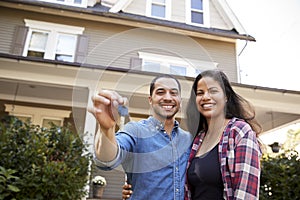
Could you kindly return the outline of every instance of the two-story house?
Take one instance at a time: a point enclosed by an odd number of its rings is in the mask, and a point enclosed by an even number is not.
[[[179,1],[161,0],[1,0],[0,6],[0,115],[14,115],[24,119],[30,119],[33,123],[45,126],[51,121],[59,125],[70,122],[78,133],[88,132],[89,136],[83,139],[91,145],[96,127],[96,123],[92,115],[88,113],[86,108],[91,104],[90,99],[92,94],[99,89],[111,89],[117,91],[129,99],[129,112],[131,120],[137,120],[148,117],[150,113],[147,99],[148,95],[148,86],[153,77],[160,73],[167,73],[176,75],[182,83],[183,108],[176,119],[184,121],[184,106],[188,99],[194,76],[203,70],[217,68],[223,70],[229,77],[236,91],[253,103],[257,111],[258,119],[266,131],[300,119],[300,92],[274,89],[248,85],[244,85],[239,82],[239,73],[237,41],[254,42],[255,38],[247,34],[238,20],[227,4],[225,0],[185,0]],[[104,194],[105,198],[120,199],[123,174],[121,168],[111,172],[102,172],[107,179],[108,185]]]

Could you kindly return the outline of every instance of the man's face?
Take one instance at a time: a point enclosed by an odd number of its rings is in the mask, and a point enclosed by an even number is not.
[[[174,118],[175,114],[179,111],[181,102],[181,100],[179,88],[177,83],[174,79],[170,78],[168,78],[162,77],[164,78],[160,78],[156,81],[152,96],[149,97],[149,102],[152,107],[153,111],[153,116],[161,121]]]

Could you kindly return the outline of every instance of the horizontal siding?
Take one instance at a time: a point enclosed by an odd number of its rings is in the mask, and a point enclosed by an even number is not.
[[[216,7],[212,0],[211,2],[210,0],[209,11],[210,9],[210,26],[213,28],[215,28],[227,30],[231,29],[227,23],[226,22],[225,18],[227,18],[226,16],[222,16],[222,13],[219,12]]]
[[[133,13],[139,15],[143,15],[143,17],[146,13],[146,2],[148,1],[144,0],[132,0],[131,4],[127,6],[124,10],[124,12]]]
[[[198,39],[194,39],[196,40],[203,45],[208,52],[214,62],[218,63],[218,68],[224,71],[228,77],[231,82],[238,82],[237,67],[236,52],[234,43],[222,42],[217,42],[209,40]]]
[[[185,23],[186,21],[185,17],[186,13],[185,8],[186,10],[186,0],[182,0],[178,1],[174,0],[176,1],[172,1],[172,5],[171,18],[172,20],[178,22]]]
[[[133,29],[129,27],[91,21],[79,20],[70,18],[65,21],[67,25],[71,25],[85,27],[84,34],[88,36],[89,40],[89,45],[87,55],[85,62],[88,64],[126,68],[130,68],[130,58],[138,56],[138,52],[147,52],[180,57],[184,59],[200,60],[208,62],[214,62],[219,63],[220,67],[230,74],[231,81],[237,82],[236,67],[235,44],[231,43],[217,41],[197,38],[192,38],[178,34],[164,32],[157,30],[152,30],[137,28]],[[61,23],[61,17],[53,16],[30,12],[20,11],[16,12],[12,9],[6,9],[0,8],[1,21],[2,23],[0,30],[1,39],[0,40],[0,48],[2,53],[9,53],[13,35],[16,26],[24,24],[24,18],[36,20],[42,19],[45,21],[56,23]],[[200,66],[193,66],[197,68]]]

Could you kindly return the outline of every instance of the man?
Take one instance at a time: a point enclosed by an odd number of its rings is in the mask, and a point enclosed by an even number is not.
[[[126,100],[117,93],[112,91],[101,91],[92,98],[94,107],[90,110],[94,115],[100,126],[100,130],[101,134],[98,132],[95,138],[95,160],[98,166],[103,169],[110,169],[122,165],[127,174],[127,182],[131,184],[133,192],[131,199],[139,199],[143,200],[147,199],[182,200],[184,196],[185,171],[190,149],[192,138],[191,134],[181,129],[178,123],[175,119],[175,115],[179,111],[181,104],[181,86],[177,79],[169,75],[164,75],[154,78],[150,85],[150,90],[149,103],[154,115],[147,119],[136,122],[130,122],[125,125],[123,130],[115,134],[115,127],[118,116],[117,107],[125,104]]]

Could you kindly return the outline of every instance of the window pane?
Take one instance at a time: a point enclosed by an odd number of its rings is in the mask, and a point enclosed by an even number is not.
[[[77,4],[81,4],[82,2],[82,0],[74,0],[74,3]]]
[[[152,9],[151,14],[153,16],[164,18],[165,18],[165,6],[157,5],[152,5]]]
[[[60,34],[58,38],[56,50],[57,54],[58,53],[73,54],[75,50],[76,41],[76,37],[74,35]]]
[[[39,32],[33,31],[31,37],[29,45],[29,49],[32,50],[45,51],[46,45],[47,43],[48,33],[43,32]]]
[[[202,0],[191,0],[191,8],[194,9],[203,10],[203,4]]]
[[[62,61],[73,62],[73,56],[69,55],[64,55],[56,54],[55,56],[55,60]]]
[[[44,54],[46,54],[44,52],[30,51],[28,51],[27,56],[36,57],[44,58]]]
[[[194,23],[204,24],[203,23],[203,13],[196,12],[192,11],[191,21]]]
[[[170,68],[170,73],[176,75],[180,75],[185,76],[186,74],[186,67],[171,65]]]
[[[144,62],[143,69],[145,71],[156,72],[160,72],[160,63],[149,62],[145,61],[147,62]]]
[[[56,48],[56,52],[55,59],[58,60],[64,61],[68,61],[72,62],[73,60],[75,50],[76,46],[76,36],[72,35],[63,34],[59,34]]]

